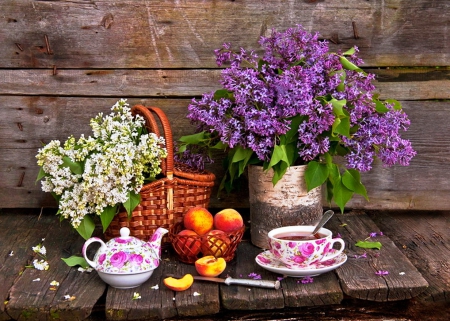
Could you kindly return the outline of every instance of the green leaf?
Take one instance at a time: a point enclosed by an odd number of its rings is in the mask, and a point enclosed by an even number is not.
[[[89,267],[89,265],[85,259],[83,258],[85,257],[76,256],[72,256],[68,258],[62,258],[63,261],[69,266],[80,266],[85,269]]]
[[[394,99],[386,99],[385,102],[386,102],[393,105],[394,110],[401,110],[402,108],[401,104],[400,103],[400,102]]]
[[[134,191],[130,191],[129,193],[128,191],[128,198],[127,200],[123,205],[125,208],[127,212],[129,217],[131,217],[132,213],[132,212],[135,208],[140,202],[141,198],[139,193],[135,193]]]
[[[342,54],[345,56],[349,55],[353,55],[356,51],[355,47],[353,47],[351,48]]]
[[[195,133],[197,134],[186,135],[179,138],[179,141],[190,144],[197,144],[205,139],[205,131],[201,131],[203,132]]]
[[[69,167],[71,171],[75,174],[79,174],[79,175],[83,174],[83,167],[80,163],[72,161],[69,156],[64,156],[63,158],[63,162],[62,166],[67,167]]]
[[[229,90],[223,89],[218,89],[214,94],[214,95],[213,99],[217,101],[223,98],[231,98],[233,94],[228,91]]]
[[[332,134],[333,136],[337,136],[339,134],[347,137],[351,137],[350,132],[350,118],[348,117],[345,117],[341,118],[336,118],[332,126]]]
[[[281,162],[279,163],[273,167],[274,173],[272,180],[273,186],[275,186],[279,180],[283,177],[290,165],[284,162]]]
[[[46,174],[42,167],[41,166],[36,180],[37,183],[40,179],[41,179],[46,176]]]
[[[253,153],[253,150],[249,149],[245,149],[240,146],[237,146],[230,165],[236,164],[238,166],[238,170],[237,177],[240,177],[243,173],[247,164],[251,157]],[[233,173],[233,178],[236,174],[237,173]]]
[[[365,186],[361,183],[360,178],[360,173],[358,170],[352,169],[347,169],[342,176],[342,181],[345,186],[350,190],[354,192],[363,196],[367,201],[368,199],[367,192]]]
[[[281,141],[283,136],[285,136],[285,142],[282,143],[288,144],[294,141],[297,142],[298,140],[298,131],[300,124],[304,121],[304,117],[300,115],[294,116],[296,117],[291,118],[290,128],[288,132],[284,135],[280,135],[280,141]]]
[[[103,233],[105,233],[106,230],[110,224],[114,217],[117,212],[117,206],[109,206],[105,208],[100,216],[101,221],[103,229]]]
[[[374,100],[375,102],[375,108],[378,113],[385,113],[389,111],[389,110],[385,105],[384,103],[378,100]]]
[[[327,179],[329,174],[329,170],[327,165],[325,164],[320,163],[316,161],[310,161],[307,166],[307,168],[305,172],[305,178],[307,186],[308,191],[312,190],[314,188],[322,185]]]
[[[340,61],[344,69],[357,71],[359,72],[363,72],[363,70],[351,62],[346,58],[342,56],[339,57]]]
[[[334,200],[335,202],[339,207],[342,213],[344,212],[345,205],[352,197],[354,193],[354,192],[348,189],[342,182],[342,180],[338,180],[333,184],[333,188]]]
[[[365,241],[358,241],[355,245],[355,246],[368,249],[376,249],[380,250],[382,246],[383,245],[379,242]]]
[[[91,216],[89,215],[85,215],[78,228],[76,228],[77,232],[86,240],[90,238],[95,228],[95,224]]]
[[[289,160],[286,151],[286,147],[283,145],[275,145],[274,148],[270,162],[268,166],[268,168],[270,168],[274,166],[280,162],[283,162],[289,165]]]

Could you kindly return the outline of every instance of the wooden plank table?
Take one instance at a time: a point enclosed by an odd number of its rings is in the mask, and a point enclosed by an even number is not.
[[[1,299],[0,320],[46,320],[53,319],[76,320],[93,317],[92,312],[99,311],[100,319],[117,320],[155,320],[190,317],[219,319],[230,313],[236,315],[253,314],[264,320],[264,315],[278,313],[280,321],[290,310],[291,315],[300,316],[302,311],[312,318],[326,311],[334,315],[358,312],[356,307],[369,306],[368,311],[392,313],[392,303],[403,308],[402,313],[410,313],[412,301],[417,314],[417,303],[432,301],[438,305],[441,318],[448,317],[448,292],[450,288],[448,271],[449,237],[447,233],[450,213],[431,214],[429,221],[425,216],[392,215],[383,212],[369,215],[362,212],[335,215],[327,225],[335,234],[339,233],[347,243],[347,262],[334,271],[313,277],[313,282],[304,284],[299,279],[287,277],[265,270],[255,263],[255,258],[262,250],[254,246],[246,239],[239,245],[235,259],[228,263],[222,277],[227,275],[237,278],[249,278],[250,273],[260,274],[263,279],[274,280],[281,278],[281,289],[277,290],[234,285],[220,285],[216,283],[197,281],[186,291],[174,292],[166,288],[162,281],[167,274],[183,275],[187,273],[196,274],[194,266],[180,263],[169,248],[163,250],[161,265],[154,272],[149,281],[134,289],[120,290],[106,286],[95,272],[83,273],[66,265],[60,258],[80,253],[83,241],[65,222],[60,223],[53,211],[47,211],[39,217],[39,210],[2,210],[0,217],[0,226],[3,230],[0,245],[0,293]],[[46,247],[50,268],[47,272],[25,267],[36,257],[31,248],[42,242]],[[367,238],[371,232],[381,232],[385,235],[374,238],[382,243],[381,250],[366,250],[353,246],[358,240]],[[378,270],[390,271],[388,275],[375,275]],[[141,299],[133,300],[134,292],[141,294]],[[60,285],[53,288],[50,284],[54,279]],[[65,300],[66,295],[72,296],[74,300]],[[418,227],[422,221],[427,223]]]

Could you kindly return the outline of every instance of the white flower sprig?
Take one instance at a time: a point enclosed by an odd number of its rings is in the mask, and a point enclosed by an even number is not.
[[[78,141],[71,135],[62,147],[60,141],[53,140],[41,149],[36,156],[38,165],[42,167],[38,179],[42,179],[42,191],[54,193],[59,202],[59,214],[64,218],[69,220],[74,228],[78,228],[88,214],[102,215],[108,209],[114,208],[129,201],[132,196],[137,196],[147,178],[155,178],[161,171],[160,165],[162,158],[167,157],[164,138],[160,137],[153,133],[145,133],[145,120],[139,115],[133,116],[126,100],[121,99],[112,108],[111,115],[105,116],[101,113],[89,122],[94,134],[86,138],[82,135]]]
[[[38,244],[37,246],[32,247],[33,252],[34,252],[42,258],[40,259],[34,259],[32,263],[34,265],[28,265],[25,267],[30,268],[34,268],[40,270],[48,270],[49,268],[49,263],[47,262],[46,253],[46,248],[42,244]]]

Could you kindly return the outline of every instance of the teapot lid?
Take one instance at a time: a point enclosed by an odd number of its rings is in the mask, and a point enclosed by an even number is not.
[[[120,232],[120,236],[112,239],[106,243],[108,247],[112,245],[112,246],[121,248],[125,248],[137,246],[141,246],[146,243],[145,242],[135,237],[131,236],[130,235],[130,229],[127,227],[122,227],[119,232]]]

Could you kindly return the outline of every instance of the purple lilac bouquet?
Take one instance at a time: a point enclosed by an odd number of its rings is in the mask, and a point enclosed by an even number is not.
[[[364,63],[357,56],[358,48],[353,48],[343,53],[330,53],[327,42],[318,40],[318,34],[311,34],[299,25],[284,32],[273,31],[270,37],[261,37],[259,42],[265,54],[260,58],[254,51],[242,49],[236,52],[232,51],[230,44],[224,44],[222,48],[215,51],[218,65],[230,64],[222,72],[222,89],[204,94],[200,100],[194,99],[188,108],[188,118],[198,125],[197,133],[180,138],[178,159],[196,166],[199,162],[199,153],[205,152],[210,160],[210,149],[225,149],[228,153],[226,159],[226,174],[219,188],[230,191],[235,181],[249,164],[262,164],[265,170],[272,168],[274,172],[273,181],[274,185],[283,176],[289,166],[307,163],[306,182],[309,190],[326,183],[328,200],[334,200],[342,211],[355,192],[367,198],[366,190],[360,179],[360,172],[370,171],[375,156],[388,166],[396,164],[407,165],[415,154],[410,141],[400,138],[400,131],[407,130],[410,122],[398,101],[392,100],[380,101],[373,92],[375,88],[372,82],[374,75],[365,73],[358,65]],[[343,156],[346,162],[337,161]]]

